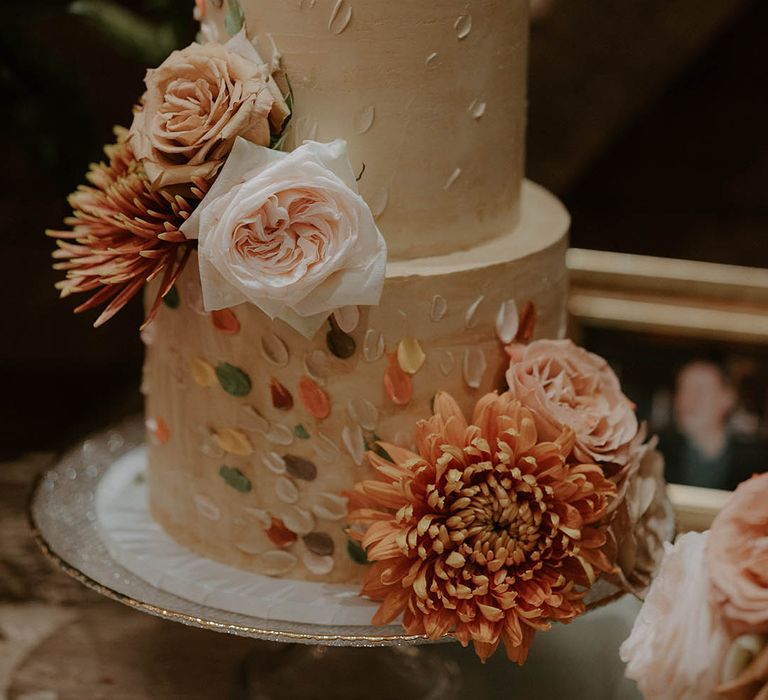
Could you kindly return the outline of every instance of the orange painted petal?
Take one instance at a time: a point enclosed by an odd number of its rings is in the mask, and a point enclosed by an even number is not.
[[[310,377],[304,375],[299,382],[299,397],[307,410],[315,419],[322,420],[329,416],[331,409],[329,397],[325,391]]]
[[[388,356],[388,360],[389,364],[384,376],[384,384],[387,395],[393,403],[400,406],[404,406],[409,404],[413,397],[413,382],[411,376],[404,372],[398,363],[396,355],[393,354]]]
[[[228,335],[234,335],[239,333],[241,329],[240,321],[232,310],[227,308],[211,312],[211,319],[215,328],[221,332]]]

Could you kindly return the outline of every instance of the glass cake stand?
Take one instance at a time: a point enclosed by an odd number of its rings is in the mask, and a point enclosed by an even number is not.
[[[254,639],[254,648],[240,666],[235,700],[277,700],[300,698],[304,700],[380,700],[451,700],[460,696],[462,680],[458,664],[447,655],[422,646],[431,641],[422,636],[405,634],[399,624],[379,627],[358,623],[369,620],[371,615],[357,615],[356,624],[308,624],[302,614],[291,621],[231,612],[193,599],[172,593],[172,585],[156,586],[119,562],[110,547],[105,515],[98,515],[102,497],[127,457],[140,451],[146,437],[142,418],[136,417],[82,441],[67,453],[51,469],[40,476],[29,503],[29,519],[35,538],[45,555],[64,572],[100,594],[142,612],[195,627]],[[588,593],[587,609],[599,608],[620,598],[625,592],[599,581]],[[309,584],[318,586],[301,594],[321,607],[334,604],[325,584]],[[187,558],[196,556],[172,542],[152,520],[144,508],[135,518],[157,528],[156,539],[167,538]],[[341,595],[363,606],[354,587]],[[244,573],[227,568],[233,578]],[[271,581],[280,591],[290,587]],[[162,569],[172,568],[162,559]],[[240,580],[235,587],[246,588]]]
[[[151,584],[117,562],[102,538],[97,517],[96,496],[99,485],[117,461],[143,444],[145,436],[143,421],[136,417],[84,440],[65,454],[54,467],[40,476],[29,503],[29,518],[34,537],[45,555],[61,570],[98,593],[145,613],[204,629],[261,640],[243,663],[235,697],[239,700],[280,700],[291,698],[306,700],[345,700],[397,698],[401,700],[449,700],[459,696],[461,680],[457,663],[426,652],[418,646],[430,641],[422,636],[405,634],[400,626],[320,625],[261,618],[222,610],[185,599]]]

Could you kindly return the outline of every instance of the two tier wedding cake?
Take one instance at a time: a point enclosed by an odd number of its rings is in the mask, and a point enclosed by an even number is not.
[[[133,120],[71,200],[74,214],[58,237],[62,295],[93,291],[79,311],[108,304],[96,324],[107,320],[134,295],[146,289],[144,391],[149,445],[149,498],[152,515],[175,540],[197,554],[257,575],[309,581],[363,584],[363,593],[381,604],[375,623],[401,618],[408,631],[438,637],[451,632],[487,657],[502,640],[510,657],[522,662],[535,632],[582,614],[596,580],[642,593],[655,569],[667,514],[659,458],[606,362],[564,340],[568,214],[553,195],[523,178],[529,0],[197,0],[200,41],[174,53],[149,75]]]

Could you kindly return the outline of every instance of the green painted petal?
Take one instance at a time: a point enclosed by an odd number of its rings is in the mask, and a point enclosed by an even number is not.
[[[236,490],[243,493],[249,493],[252,489],[252,483],[239,469],[226,466],[222,466],[219,471],[221,476],[227,484]]]
[[[228,393],[234,396],[241,397],[248,395],[252,387],[251,381],[247,374],[242,370],[227,363],[221,363],[216,368],[216,375],[222,388]]]

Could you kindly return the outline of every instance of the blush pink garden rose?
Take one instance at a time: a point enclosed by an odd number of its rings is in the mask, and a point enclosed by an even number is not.
[[[156,69],[148,71],[145,81],[146,91],[136,111],[130,131],[130,145],[154,188],[192,182],[195,177],[209,180],[213,178],[228,155],[238,136],[265,147],[269,145],[273,134],[280,132],[290,112],[277,85],[271,76],[271,69],[262,59],[242,31],[225,45],[215,43],[193,44],[179,51],[175,51]]]
[[[690,532],[681,536],[674,546],[667,544],[667,552],[655,581],[635,622],[631,635],[621,646],[620,653],[622,660],[627,664],[626,675],[636,681],[646,700],[715,700],[724,658],[730,643],[729,637],[716,610],[709,603],[709,582],[703,558],[709,533]]]
[[[208,312],[250,301],[271,318],[281,318],[307,337],[312,337],[333,310],[350,305],[374,305],[379,302],[384,282],[387,255],[385,242],[375,223],[371,211],[359,193],[344,141],[338,140],[328,144],[307,142],[289,154],[258,146],[239,138],[214,185],[181,230],[189,238],[197,238],[204,306]]]
[[[544,439],[554,440],[567,425],[576,432],[575,458],[582,461],[615,464],[620,468],[626,466],[630,458],[631,444],[639,429],[633,403],[622,393],[618,379],[605,360],[575,345],[569,340],[537,340],[527,345],[515,343],[506,347],[511,360],[506,376],[510,393],[534,413],[538,432]]]
[[[730,631],[734,634],[768,634],[768,473],[748,479],[739,486],[713,522],[706,554],[708,570],[712,585],[712,600],[718,607]]]

